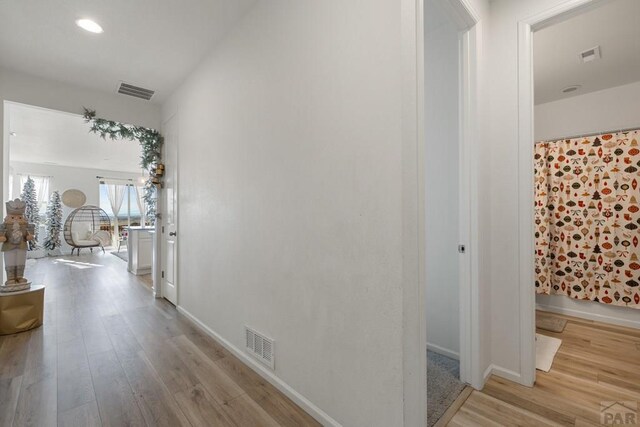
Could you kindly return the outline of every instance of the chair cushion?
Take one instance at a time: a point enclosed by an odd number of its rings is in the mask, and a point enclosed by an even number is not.
[[[74,239],[75,246],[80,247],[88,247],[97,246],[100,244],[95,240],[78,240]]]
[[[91,236],[91,239],[99,243],[100,245],[105,246],[109,246],[111,243],[111,235],[108,231],[101,230],[96,232]]]

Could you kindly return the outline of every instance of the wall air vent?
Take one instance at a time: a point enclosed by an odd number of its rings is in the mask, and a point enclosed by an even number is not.
[[[245,326],[245,330],[246,346],[247,352],[257,359],[260,362],[273,370],[275,368],[274,351],[274,341],[257,332],[249,327]]]
[[[571,85],[573,86],[564,87],[566,88],[562,89],[562,93],[569,93],[574,92],[578,90],[583,86],[580,85]]]
[[[601,55],[600,46],[597,46],[590,49],[584,51],[580,53],[580,57],[583,63],[585,63],[600,59]]]
[[[149,100],[154,96],[155,91],[148,89],[143,88],[123,82],[120,82],[119,87],[118,85],[117,93],[121,94],[135,97],[140,98],[145,100]]]

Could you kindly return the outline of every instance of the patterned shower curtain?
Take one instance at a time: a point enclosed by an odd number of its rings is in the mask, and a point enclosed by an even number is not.
[[[536,143],[534,156],[535,168],[535,284],[537,293],[566,295],[575,299],[590,300],[613,305],[640,308],[640,204],[640,150],[638,146],[640,130],[582,138]]]

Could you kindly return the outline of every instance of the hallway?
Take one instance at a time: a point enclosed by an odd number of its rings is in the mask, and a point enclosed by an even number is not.
[[[25,333],[0,337],[0,426],[120,426],[124,425],[207,426],[304,426],[320,425],[296,405],[193,325],[164,300],[155,300],[143,279],[127,273],[121,261],[110,253],[68,257],[50,258],[28,262],[27,273],[33,283],[45,283],[45,322],[42,327]]]

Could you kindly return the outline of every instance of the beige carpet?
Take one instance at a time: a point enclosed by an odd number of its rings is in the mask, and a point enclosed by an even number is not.
[[[541,334],[536,334],[536,369],[548,372],[551,368],[556,354],[560,347],[562,342],[560,339],[546,336]]]
[[[543,315],[544,314],[536,313],[536,328],[550,331],[552,332],[561,333],[564,329],[567,323],[567,320],[555,317]]]
[[[459,379],[459,361],[439,354],[428,350],[427,355],[427,396],[428,400],[427,405],[427,427],[434,426],[446,411],[454,402],[465,386]]]

